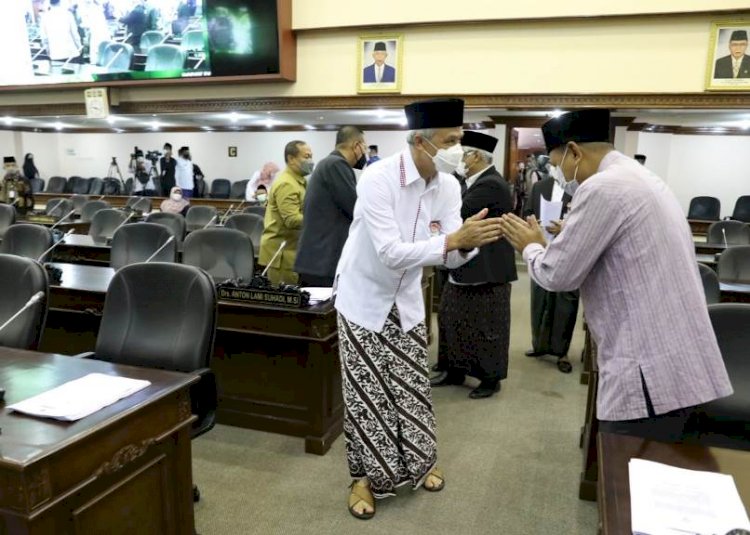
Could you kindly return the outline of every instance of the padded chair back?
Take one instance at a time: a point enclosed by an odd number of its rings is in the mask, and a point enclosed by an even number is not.
[[[181,243],[184,239],[186,231],[186,225],[185,218],[179,214],[164,212],[152,212],[146,217],[146,222],[162,225],[166,228],[175,236],[177,243]]]
[[[71,193],[81,195],[85,195],[89,193],[90,185],[90,179],[74,176],[69,179],[68,186]]]
[[[149,197],[135,196],[131,196],[126,203],[126,207],[135,210],[140,211],[144,213],[149,213],[152,209],[152,201]]]
[[[164,71],[183,70],[186,58],[186,52],[180,46],[165,44],[160,44],[152,47],[148,52],[145,68],[145,72],[158,71]]]
[[[728,220],[726,221],[718,221],[711,224],[708,229],[707,234],[707,243],[714,244],[724,244],[724,237],[726,234],[726,245],[746,245],[750,244],[750,225],[739,221],[734,221]]]
[[[720,302],[720,290],[718,277],[715,271],[704,264],[699,263],[698,265],[701,278],[703,285],[704,293],[706,298],[707,304],[714,304]]]
[[[45,183],[44,179],[40,178],[31,178],[30,181],[32,192],[33,193],[39,193],[44,191]]]
[[[103,179],[96,177],[90,178],[89,191],[89,195],[102,195],[103,189]]]
[[[217,209],[212,206],[191,206],[188,210],[185,217],[187,231],[191,231],[201,229],[206,226],[217,213]]]
[[[2,238],[9,227],[15,223],[16,217],[16,212],[15,208],[11,205],[5,204],[0,204],[0,238]]]
[[[743,195],[745,196],[740,196],[736,202],[732,217],[732,219],[745,222],[750,224],[750,195]]]
[[[120,195],[122,186],[118,179],[110,178],[105,178],[103,181],[103,185],[101,194],[108,196]]]
[[[259,215],[262,219],[263,217],[264,219],[266,210],[265,206],[257,205],[253,205],[255,206],[249,206],[244,209],[244,213]]]
[[[249,236],[253,245],[254,251],[259,251],[260,246],[260,242],[264,228],[264,218],[256,214],[251,214],[243,213],[230,216],[225,223],[225,228],[238,230]]]
[[[208,195],[212,198],[219,198],[226,199],[230,197],[231,189],[231,183],[228,179],[222,178],[215,178],[211,183],[210,194]]]
[[[194,179],[194,197],[202,198],[206,196],[206,181],[203,179]]]
[[[182,38],[180,46],[186,51],[191,52],[201,52],[205,50],[204,32],[201,30],[192,30],[185,32]]]
[[[148,54],[149,50],[156,45],[161,44],[164,39],[164,35],[159,31],[151,30],[153,31],[147,31],[142,34],[140,41],[140,48],[142,52]]]
[[[72,195],[70,198],[73,204],[73,208],[76,214],[81,214],[84,205],[89,202],[89,198],[85,195]]]
[[[68,198],[54,198],[47,201],[45,210],[45,214],[51,216],[60,218],[69,213],[75,208],[72,200]]]
[[[707,403],[702,409],[712,421],[729,421],[744,422],[745,434],[750,433],[750,428],[746,425],[750,418],[750,354],[747,350],[750,346],[750,304],[742,303],[721,303],[708,306],[710,317],[721,353],[734,390],[733,395]]]
[[[31,259],[5,254],[0,254],[0,293],[3,297],[0,301],[0,324],[4,323],[15,313],[24,306],[33,295],[39,292],[44,293],[44,298],[39,301],[10,323],[4,330],[0,331],[0,346],[22,349],[37,350],[43,330],[46,318],[49,293],[47,273],[41,264]]]
[[[98,238],[112,238],[117,228],[127,219],[127,214],[123,211],[110,208],[105,208],[97,211],[92,218],[89,230],[89,235]]]
[[[118,229],[113,236],[111,248],[110,266],[116,270],[128,265],[147,261],[153,255],[172,237],[172,233],[165,226],[152,223],[141,222],[123,226]],[[177,240],[173,240],[167,245],[150,261],[154,262],[175,262],[177,255]]]
[[[726,249],[719,258],[717,271],[720,282],[750,284],[750,245],[733,246]]]
[[[97,57],[97,66],[103,66],[104,64],[105,54],[106,48],[114,41],[103,41],[99,43],[97,51],[98,52]]]
[[[188,372],[208,367],[213,349],[216,321],[217,299],[214,283],[209,275],[196,267],[178,264],[157,262],[128,265],[116,272],[108,288],[95,350],[96,358],[122,364]]]
[[[53,176],[48,180],[46,192],[51,193],[63,193],[66,188],[67,180],[65,177],[57,176]]]
[[[249,180],[245,179],[247,180],[242,180],[232,183],[231,186],[230,198],[235,199],[245,199],[245,194],[246,188]]]
[[[7,229],[0,244],[0,253],[14,255],[24,257],[37,261],[44,262],[49,254],[40,259],[41,255],[53,245],[52,232],[48,228],[41,225],[27,224],[14,224]]]
[[[721,207],[720,201],[718,198],[707,196],[698,196],[700,197],[695,197],[691,200],[688,212],[687,219],[704,220],[719,220]]]
[[[184,242],[182,260],[183,264],[192,265],[204,269],[217,281],[240,278],[250,280],[254,273],[254,252],[252,243],[248,235],[238,230],[223,228],[208,228],[210,229],[196,230],[188,235]]]
[[[84,204],[81,210],[81,216],[80,221],[85,222],[92,221],[94,215],[100,210],[110,208],[110,204],[108,202],[100,200],[92,200],[94,201],[89,201]]]
[[[125,188],[122,192],[123,195],[131,195],[133,191],[133,179],[132,177],[125,180]]]
[[[100,55],[99,60],[100,66],[107,67],[110,72],[131,71],[131,65],[134,53],[134,49],[130,44],[110,42],[105,48],[103,54]]]

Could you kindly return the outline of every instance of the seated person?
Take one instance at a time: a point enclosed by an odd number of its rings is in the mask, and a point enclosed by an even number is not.
[[[267,191],[266,186],[262,185],[258,186],[253,195],[252,198],[258,205],[262,206],[266,206],[267,200]]]
[[[189,201],[183,197],[181,188],[177,186],[171,188],[169,198],[161,202],[160,209],[161,212],[180,214],[185,215],[190,205]]]

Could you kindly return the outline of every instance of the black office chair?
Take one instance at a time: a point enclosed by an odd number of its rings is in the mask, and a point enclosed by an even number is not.
[[[210,361],[213,351],[217,312],[217,296],[213,281],[207,273],[195,267],[170,263],[141,263],[127,266],[116,272],[108,288],[94,353],[85,356],[119,364],[169,370],[199,375],[200,381],[191,387],[192,412],[198,417],[192,428],[192,438],[196,437],[212,429],[215,423],[217,392],[215,376],[210,369]],[[200,494],[194,484],[194,500],[198,501]]]
[[[264,218],[256,214],[241,213],[230,216],[225,223],[225,228],[238,230],[246,234],[250,237],[255,251],[259,250],[260,242],[264,228]]]
[[[693,198],[690,203],[687,217],[688,219],[703,220],[719,220],[720,218],[721,204],[718,198],[707,196],[699,196]]]
[[[96,177],[90,177],[89,189],[88,194],[91,195],[102,195],[103,189],[103,179]]]
[[[228,179],[222,178],[216,178],[211,182],[211,186],[209,195],[211,198],[215,198],[228,199],[231,193],[231,183]]]
[[[57,176],[51,176],[47,184],[46,193],[62,193],[66,190],[67,184],[67,180],[65,177]]]
[[[217,210],[214,206],[191,206],[188,210],[185,217],[187,232],[204,228],[210,221],[216,217],[214,222],[218,221]]]
[[[41,264],[28,258],[7,254],[0,254],[0,308],[0,325],[4,324],[28,302],[30,298],[39,292],[43,293],[44,297],[25,311],[0,332],[0,346],[22,349],[34,350],[38,348],[47,315],[47,305],[49,298],[49,289],[47,273]]]
[[[265,217],[266,208],[265,206],[257,205],[252,205],[254,206],[249,206],[244,209],[244,213],[260,215],[259,216],[263,218]]]
[[[206,197],[206,181],[203,179],[194,179],[194,188],[193,193],[194,197],[201,198]]]
[[[102,194],[108,196],[122,195],[122,185],[118,179],[110,178],[106,178],[103,182]]]
[[[54,198],[47,201],[45,210],[45,214],[51,216],[59,218],[68,214],[75,208],[72,200],[68,198]]]
[[[0,244],[0,253],[20,256],[41,262],[45,261],[49,253],[44,258],[40,258],[53,244],[52,232],[47,228],[41,225],[29,224],[14,224],[7,229]]]
[[[731,396],[709,402],[701,407],[698,420],[699,440],[702,444],[746,449],[750,449],[750,355],[747,350],[750,345],[750,304],[740,303],[722,303],[708,306],[709,315],[734,392]]]
[[[16,212],[15,208],[11,205],[5,204],[0,204],[0,239],[3,237],[6,231],[9,227],[15,223],[16,219]]]
[[[81,209],[81,214],[80,221],[84,222],[88,222],[92,221],[93,217],[99,210],[111,208],[108,202],[101,200],[94,200],[92,201],[87,201]]]
[[[85,178],[77,176],[74,176],[69,178],[68,184],[69,192],[75,194],[82,195],[86,195],[89,193],[90,185],[90,179]]]
[[[133,189],[134,187],[133,182],[133,178],[131,177],[125,180],[125,186],[123,192],[122,190],[122,195],[132,195]]]
[[[739,197],[736,202],[732,216],[731,215],[732,219],[745,222],[746,223],[750,223],[750,195],[745,195]]]
[[[127,208],[145,213],[148,213],[152,211],[152,202],[151,198],[147,197],[137,196],[132,196],[127,200],[126,205]]]
[[[73,204],[73,208],[75,211],[75,213],[81,215],[83,207],[89,200],[88,196],[84,195],[76,194],[69,197]]]
[[[32,192],[33,194],[44,192],[45,183],[44,179],[40,178],[31,178],[30,181]]]
[[[707,303],[710,304],[720,303],[720,290],[718,277],[714,270],[704,264],[699,263],[698,265],[700,274]]]
[[[247,185],[250,180],[242,180],[232,183],[231,188],[230,194],[230,198],[235,199],[245,199],[245,194]]]
[[[220,282],[229,279],[241,278],[248,281],[253,277],[255,260],[253,246],[249,236],[238,230],[217,227],[199,230],[190,233],[185,240],[183,247],[182,260],[184,264],[199,267],[207,271],[215,280]]]
[[[742,246],[733,246],[726,249],[721,255],[718,260],[717,273],[720,282],[727,283],[733,283],[750,284],[750,245],[744,245]]]
[[[168,212],[152,212],[147,217],[145,221],[151,223],[162,225],[166,227],[175,237],[179,245],[184,240],[186,232],[186,224],[185,219],[182,215]]]
[[[750,244],[750,225],[739,221],[728,220],[724,221],[718,221],[711,224],[708,228],[706,240],[708,244],[725,244],[724,240],[726,235],[726,245],[746,245]]]
[[[92,218],[88,234],[93,237],[107,239],[112,238],[117,229],[127,218],[127,214],[120,210],[109,208],[105,208],[97,211]]]
[[[154,262],[175,262],[177,258],[177,243],[175,239],[165,246],[166,242],[174,236],[165,226],[152,223],[141,222],[122,226],[114,233],[111,246],[110,266],[116,270],[131,264],[149,261]]]

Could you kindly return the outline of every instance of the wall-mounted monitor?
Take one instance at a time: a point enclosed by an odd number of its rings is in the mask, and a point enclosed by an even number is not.
[[[4,53],[6,63],[0,74],[0,86],[11,89],[33,86],[105,85],[171,83],[177,80],[229,81],[234,80],[295,80],[296,45],[291,30],[291,0],[14,0],[0,4],[0,29],[5,35],[8,46]]]

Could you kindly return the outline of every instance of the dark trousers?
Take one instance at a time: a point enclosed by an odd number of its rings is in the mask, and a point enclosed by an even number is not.
[[[156,191],[152,189],[145,189],[147,190],[143,190],[136,192],[133,193],[134,196],[144,196],[151,197],[156,196]]]
[[[334,277],[320,276],[301,273],[299,275],[299,281],[298,285],[302,287],[332,287],[334,283]]]

